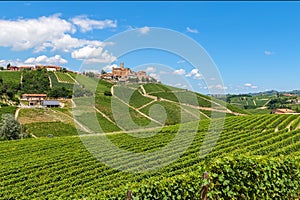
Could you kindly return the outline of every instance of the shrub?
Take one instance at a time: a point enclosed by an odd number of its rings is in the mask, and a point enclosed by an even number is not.
[[[112,96],[112,93],[109,91],[104,91],[104,95],[107,96]]]
[[[0,130],[0,139],[3,140],[10,140],[19,139],[23,137],[22,133],[22,129],[20,123],[16,120],[15,120],[13,115],[11,114],[3,114],[2,117],[2,122],[3,120],[2,126]]]

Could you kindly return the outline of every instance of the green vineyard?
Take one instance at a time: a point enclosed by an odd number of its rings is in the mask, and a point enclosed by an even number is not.
[[[127,134],[110,134],[106,136],[88,135],[81,138],[77,136],[69,136],[49,138],[26,139],[18,141],[0,141],[0,199],[125,199],[127,190],[132,190],[133,199],[201,199],[201,184],[209,184],[208,196],[212,199],[298,199],[300,192],[300,173],[299,169],[300,147],[300,115],[251,115],[248,116],[227,117],[222,130],[219,130],[222,124],[222,120],[216,118],[210,127],[210,120],[201,120],[191,143],[189,143],[189,137],[194,131],[189,124],[175,125],[163,128],[153,136],[153,131]],[[115,164],[116,168],[111,168],[98,160],[90,153],[84,145],[88,142],[92,143],[102,137],[107,137],[116,147],[130,152],[141,153],[149,153],[149,156],[138,160],[131,156],[123,158],[108,149],[106,159]],[[166,161],[174,157],[178,157],[175,161],[164,167],[157,170],[139,173],[139,169],[145,166],[153,166],[157,164],[157,160]],[[158,159],[157,155],[150,153],[157,151],[171,143],[174,148],[169,148],[165,157]],[[210,177],[210,183],[202,182],[202,174],[206,170]],[[209,145],[215,142],[217,143],[205,157],[199,154],[209,149]],[[121,166],[138,173],[131,173],[116,169]],[[180,141],[174,140],[177,134],[184,136]],[[182,154],[180,146],[189,146]],[[221,131],[221,135],[210,134],[215,131]],[[146,136],[151,134],[152,137],[137,137],[142,135]],[[180,132],[180,126],[184,127]]]
[[[56,75],[59,82],[61,82],[73,84],[76,82],[74,80],[71,76],[70,77],[68,73],[59,72],[55,72],[55,76]]]

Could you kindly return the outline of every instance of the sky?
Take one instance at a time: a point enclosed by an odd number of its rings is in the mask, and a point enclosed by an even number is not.
[[[31,65],[40,64],[59,65],[74,71],[81,71],[83,63],[99,64],[109,71],[112,66],[118,66],[122,61],[126,66],[136,70],[146,70],[148,74],[170,85],[191,89],[203,93],[209,93],[210,86],[225,89],[226,93],[243,93],[265,91],[270,90],[287,91],[299,89],[300,59],[300,2],[173,2],[91,2],[85,1],[67,2],[31,2],[20,1],[16,2],[0,2],[1,15],[0,20],[0,66],[6,66],[9,62],[13,65]],[[154,27],[168,29],[183,35],[200,45],[212,60],[219,73],[223,84],[213,86],[207,85],[207,80],[215,77],[206,77],[201,70],[188,61],[184,56],[156,49],[144,49],[129,52],[125,55],[119,56],[107,50],[114,43],[107,42],[111,38],[128,31],[136,31],[136,39],[139,40],[144,35],[151,36]],[[179,41],[174,41],[174,45],[180,46],[184,44]],[[134,41],[123,39],[128,44]],[[180,78],[184,82],[177,82]],[[163,38],[158,39],[163,43]]]

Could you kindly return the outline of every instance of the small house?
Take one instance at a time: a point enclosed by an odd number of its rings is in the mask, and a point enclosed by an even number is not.
[[[30,106],[39,105],[40,105],[42,101],[46,99],[47,95],[45,94],[23,94],[22,96],[22,100],[28,101]]]

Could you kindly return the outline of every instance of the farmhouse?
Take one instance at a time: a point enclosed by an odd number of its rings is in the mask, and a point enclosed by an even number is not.
[[[40,105],[42,101],[46,99],[47,95],[45,94],[24,94],[23,93],[22,98],[21,100],[25,100],[28,101],[30,106],[39,105]]]

